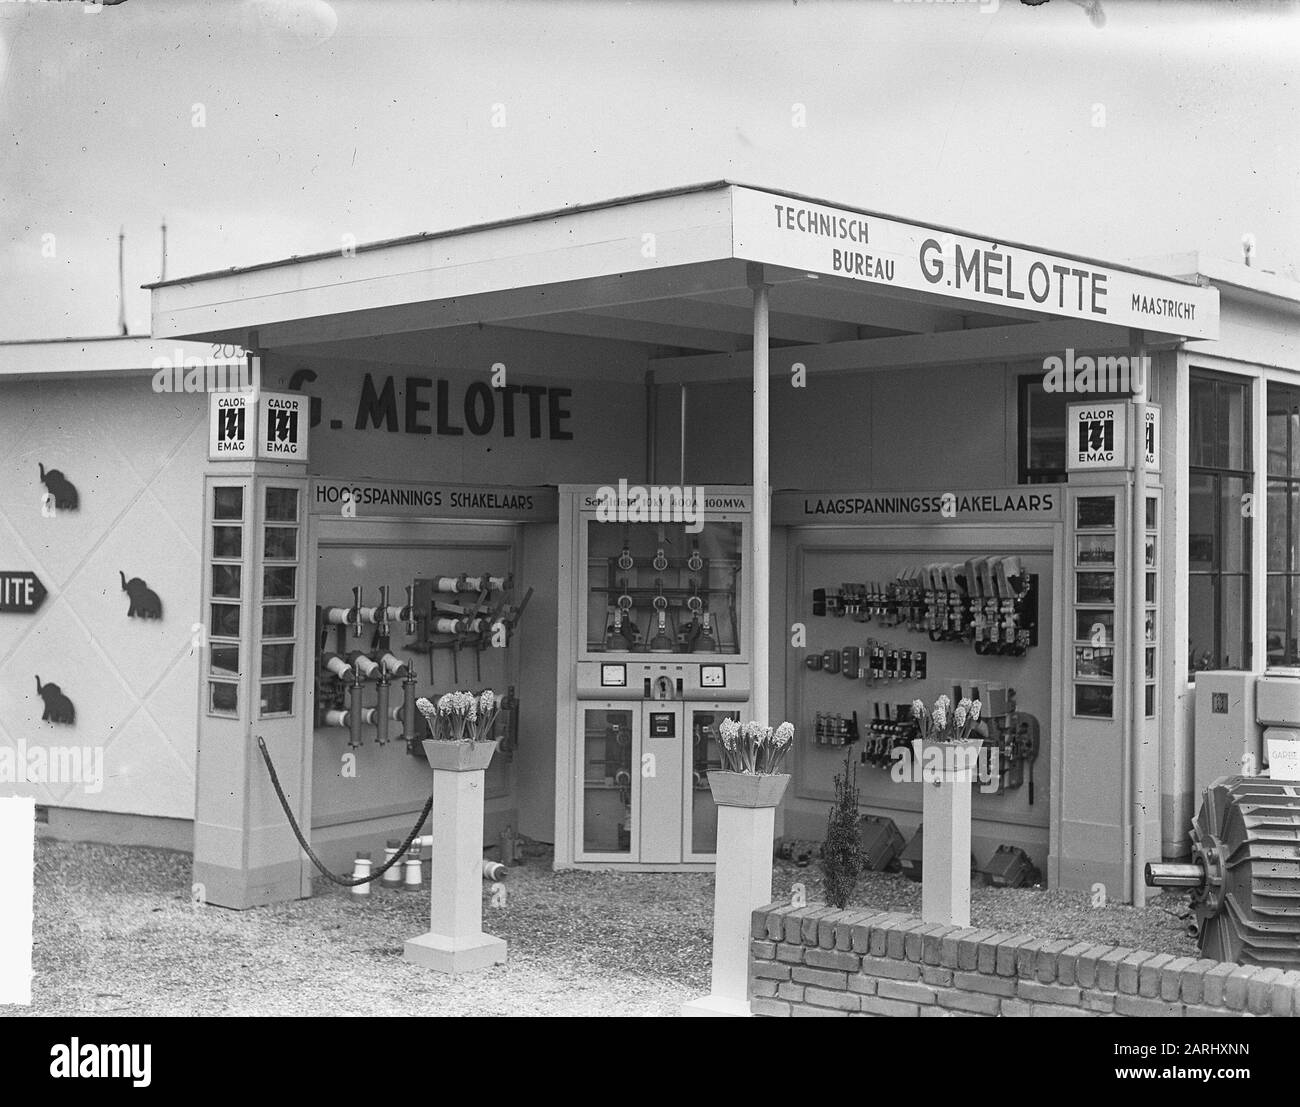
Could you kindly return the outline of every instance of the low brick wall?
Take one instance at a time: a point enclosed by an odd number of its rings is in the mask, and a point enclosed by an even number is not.
[[[1267,1015],[1300,1017],[1300,972],[1238,965],[1065,940],[1041,940],[1028,935],[930,925],[913,916],[864,910],[841,911],[818,905],[801,907],[773,904],[753,912],[750,963],[751,1008],[755,1014],[770,1016],[1123,1016],[1154,1017]]]

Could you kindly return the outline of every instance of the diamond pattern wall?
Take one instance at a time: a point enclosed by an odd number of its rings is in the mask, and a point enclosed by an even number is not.
[[[199,658],[191,647],[191,627],[200,619],[202,488],[206,451],[206,396],[154,394],[144,375],[130,378],[4,383],[0,388],[0,570],[34,570],[50,594],[36,615],[0,614],[0,774],[20,749],[78,748],[86,777],[102,752],[103,779],[15,784],[0,776],[0,791],[34,794],[41,803],[136,814],[190,818],[193,812]],[[61,471],[78,489],[79,507],[68,511],[43,509],[39,465]],[[162,619],[127,618],[130,602],[120,576],[143,579],[162,602]],[[76,707],[73,725],[41,721],[45,703],[37,694],[36,677],[57,684]]]

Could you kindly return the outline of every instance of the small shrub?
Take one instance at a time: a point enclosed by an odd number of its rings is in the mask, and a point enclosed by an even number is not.
[[[856,784],[856,769],[851,750],[846,752],[843,772],[834,776],[835,799],[829,811],[827,832],[822,851],[822,863],[825,891],[828,901],[838,909],[844,909],[848,904],[856,888],[864,864],[859,823],[860,819],[858,804],[859,790]]]

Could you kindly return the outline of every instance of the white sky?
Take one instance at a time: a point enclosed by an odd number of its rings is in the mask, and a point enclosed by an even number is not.
[[[138,0],[88,13],[81,4],[0,1],[0,340],[114,333],[116,318],[116,233],[127,232],[127,316],[133,334],[148,331],[148,295],[136,286],[158,277],[160,218],[169,224],[169,277],[338,247],[347,233],[361,242],[723,177],[1110,260],[1199,250],[1236,260],[1244,231],[1256,234],[1261,268],[1300,272],[1300,8],[1288,2],[1102,0],[1106,26],[1094,28],[1080,0],[931,3],[882,0],[661,0],[503,3],[465,0]],[[504,105],[504,126],[493,126],[495,105]],[[197,104],[207,125],[192,126]]]

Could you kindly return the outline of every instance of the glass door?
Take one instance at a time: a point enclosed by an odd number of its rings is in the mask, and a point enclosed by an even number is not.
[[[717,839],[717,810],[708,781],[708,772],[722,768],[719,727],[724,719],[740,720],[739,710],[727,710],[715,705],[689,707],[688,712],[690,743],[688,755],[685,759],[683,844],[683,861],[705,861],[714,859]]]
[[[581,727],[577,793],[580,797],[577,860],[598,861],[602,859],[632,861],[638,858],[639,774],[633,771],[634,764],[638,764],[640,742],[638,712],[628,705],[605,704],[579,707],[579,721]]]
[[[1074,698],[1073,713],[1076,717],[1108,719],[1113,717],[1115,705],[1115,670],[1117,621],[1116,600],[1116,572],[1121,566],[1117,554],[1123,547],[1117,526],[1116,500],[1113,495],[1080,495],[1075,499],[1074,554]]]

